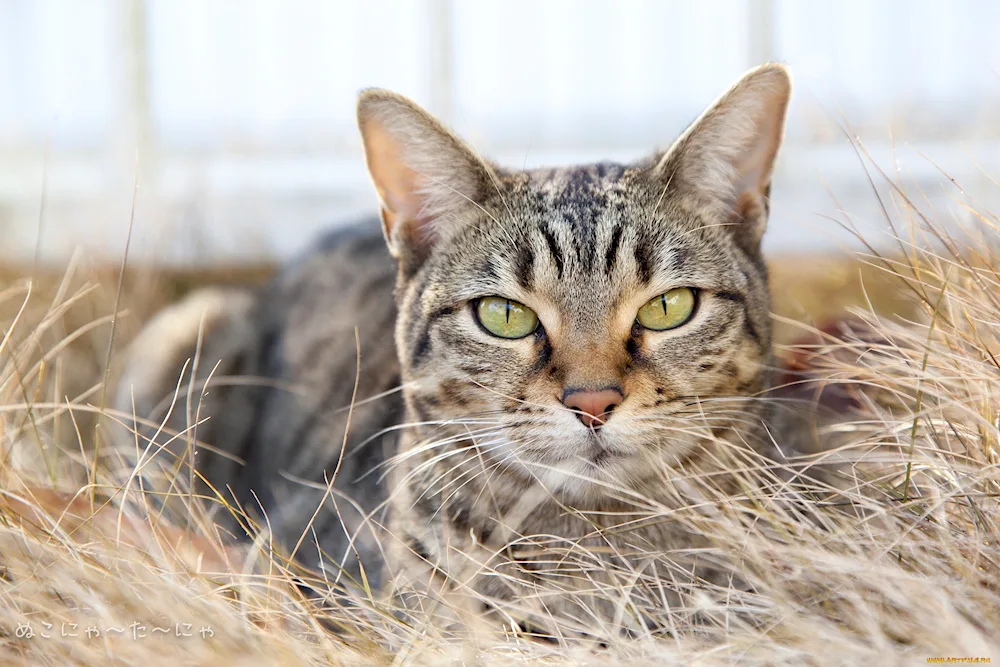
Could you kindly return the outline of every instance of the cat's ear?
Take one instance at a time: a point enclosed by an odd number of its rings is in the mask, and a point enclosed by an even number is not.
[[[775,158],[782,140],[786,113],[791,91],[791,77],[785,66],[772,63],[751,70],[726,92],[693,123],[656,164],[653,174],[665,192],[696,195],[701,205],[716,209],[714,213],[726,221],[737,240],[747,247],[757,247],[766,226],[771,179]]]
[[[456,217],[468,208],[478,206],[496,181],[491,167],[468,146],[426,111],[408,99],[389,91],[369,88],[360,95],[357,112],[359,126],[364,144],[367,166],[380,198],[383,230],[391,252],[398,259],[405,257],[423,258],[433,245],[453,231]]]

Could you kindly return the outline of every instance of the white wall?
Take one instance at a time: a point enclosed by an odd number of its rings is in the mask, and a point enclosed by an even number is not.
[[[316,229],[373,207],[353,120],[353,98],[362,86],[385,86],[408,94],[450,122],[485,153],[516,165],[612,157],[627,159],[664,144],[748,66],[770,58],[790,63],[798,83],[786,150],[776,180],[774,216],[767,243],[774,250],[827,247],[847,239],[825,216],[837,214],[830,188],[846,209],[863,218],[875,217],[866,175],[840,127],[860,133],[886,169],[901,168],[947,212],[948,201],[931,158],[983,198],[1000,196],[987,174],[1000,181],[1000,65],[1000,4],[988,1],[931,1],[677,0],[397,0],[342,2],[310,0],[0,0],[0,216],[6,257],[31,257],[40,233],[42,256],[58,261],[79,244],[117,256],[125,240],[136,173],[136,252],[159,258],[212,260],[288,254],[302,246]]]

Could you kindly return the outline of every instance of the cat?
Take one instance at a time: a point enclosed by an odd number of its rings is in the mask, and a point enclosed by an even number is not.
[[[455,592],[467,601],[450,603],[460,619],[467,604],[529,621],[564,612],[586,625],[586,594],[610,585],[615,572],[633,572],[629,554],[669,553],[688,578],[722,582],[733,575],[697,563],[706,541],[687,525],[648,518],[648,508],[683,508],[698,504],[683,472],[719,473],[751,456],[770,461],[779,457],[767,434],[772,361],[769,286],[760,244],[768,218],[771,176],[783,133],[792,80],[783,64],[766,64],[748,72],[701,115],[670,147],[633,164],[608,163],[530,170],[507,169],[487,161],[415,103],[385,90],[365,90],[358,100],[358,118],[367,164],[378,195],[380,218],[333,232],[257,292],[202,292],[156,317],[130,348],[118,396],[119,408],[167,425],[144,434],[179,458],[192,458],[208,485],[265,519],[275,542],[336,581],[391,586],[418,601]],[[540,592],[550,583],[562,596]],[[736,488],[721,475],[720,488]]]

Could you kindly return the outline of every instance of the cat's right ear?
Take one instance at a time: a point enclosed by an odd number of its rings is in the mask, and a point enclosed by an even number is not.
[[[704,207],[717,212],[736,241],[750,250],[757,250],[766,225],[772,174],[777,153],[783,137],[785,119],[791,91],[791,78],[788,69],[781,64],[769,63],[749,71],[692,124],[659,161],[652,173],[664,192],[682,193],[696,196]]]
[[[489,165],[476,155],[474,151],[426,111],[408,99],[386,90],[368,89],[360,95],[357,112],[359,126],[364,144],[367,166],[380,198],[383,229],[391,254],[401,261],[422,261],[434,245],[454,232],[461,214],[470,207],[478,206],[495,183],[495,175]]]

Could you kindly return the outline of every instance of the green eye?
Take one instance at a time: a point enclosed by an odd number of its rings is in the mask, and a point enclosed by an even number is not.
[[[477,318],[482,326],[490,333],[501,338],[514,339],[522,338],[534,332],[538,325],[538,318],[535,312],[518,302],[500,297],[486,297],[478,300],[475,310]]]
[[[689,320],[693,313],[695,305],[695,291],[690,288],[676,288],[660,295],[649,301],[639,309],[636,318],[640,325],[651,330],[661,331],[676,328]]]

